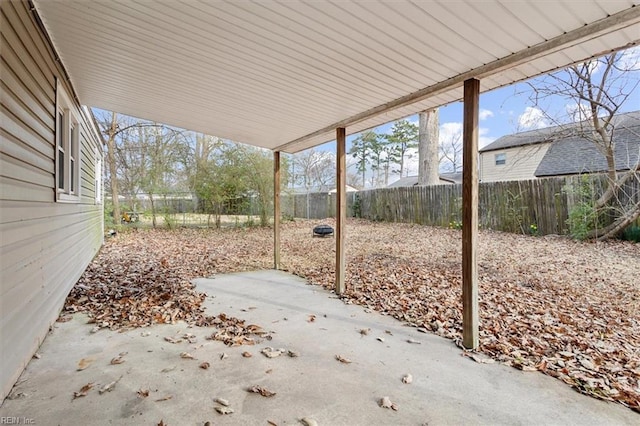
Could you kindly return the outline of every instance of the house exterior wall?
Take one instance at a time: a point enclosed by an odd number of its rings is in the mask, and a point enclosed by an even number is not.
[[[88,113],[80,108],[47,40],[26,1],[4,1],[0,2],[1,59],[0,64],[1,87],[0,118],[0,311],[0,402],[5,397],[57,318],[68,293],[103,243],[102,205],[99,187],[102,176],[95,169],[101,165],[102,151],[99,136]],[[79,147],[78,167],[79,174],[73,202],[57,202],[56,167],[56,101],[60,93],[59,84],[72,99],[69,111],[79,118],[73,133]]]
[[[488,182],[518,180],[536,179],[535,172],[542,159],[551,145],[550,143],[541,143],[539,144],[529,145],[484,152],[480,152],[480,163],[479,178],[480,182]],[[499,165],[496,164],[496,155],[504,154],[505,164]]]

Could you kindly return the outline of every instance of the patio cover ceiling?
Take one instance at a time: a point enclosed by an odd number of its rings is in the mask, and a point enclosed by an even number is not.
[[[640,38],[640,8],[637,0],[475,1],[471,0],[437,1],[262,1],[126,0],[32,0],[83,104],[148,119],[265,148],[294,152],[335,139],[335,127],[346,127],[347,135],[461,99],[464,79],[481,78],[481,92],[494,89],[614,50],[636,44]]]

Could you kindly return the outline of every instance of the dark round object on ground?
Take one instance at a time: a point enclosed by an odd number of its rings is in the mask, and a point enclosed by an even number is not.
[[[327,225],[319,225],[313,228],[313,236],[318,236],[325,237],[323,236],[333,235],[334,231],[334,230],[331,226]]]

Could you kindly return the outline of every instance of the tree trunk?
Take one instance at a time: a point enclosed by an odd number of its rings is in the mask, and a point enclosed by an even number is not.
[[[152,220],[152,227],[155,229],[157,225],[156,216],[155,204],[153,196],[153,195],[150,191],[149,195],[149,199],[151,208]]]
[[[419,160],[418,181],[419,185],[439,185],[439,114],[438,109],[427,111],[419,113]]]
[[[588,236],[597,239],[601,241],[613,238],[616,236],[628,226],[637,220],[640,216],[640,202],[638,202],[629,210],[624,214],[618,217],[613,223],[602,229],[596,229]]]
[[[107,148],[107,155],[110,178],[110,183],[112,199],[114,224],[119,226],[121,219],[121,215],[119,201],[119,194],[117,176],[117,168],[115,156],[115,137],[117,133],[117,114],[113,111],[112,116],[111,124],[108,131]]]

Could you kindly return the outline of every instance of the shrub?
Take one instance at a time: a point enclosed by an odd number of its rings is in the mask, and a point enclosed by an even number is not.
[[[358,193],[357,195],[357,192],[354,196],[354,201],[352,207],[352,211],[353,217],[357,218],[361,218],[362,216],[362,212],[361,201]]]
[[[568,185],[563,189],[567,193],[573,195],[576,202],[569,212],[568,218],[566,222],[569,228],[569,233],[574,239],[582,240],[587,239],[592,231],[602,226],[602,214],[596,209],[594,204],[596,199],[594,187],[588,176],[583,176],[577,184]]]
[[[622,241],[623,240],[632,241],[638,243],[640,243],[640,226],[636,225],[634,225],[627,227],[623,232],[621,236]]]

